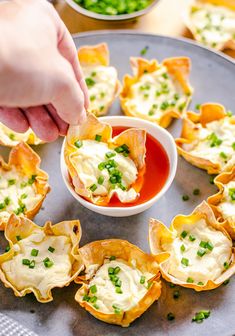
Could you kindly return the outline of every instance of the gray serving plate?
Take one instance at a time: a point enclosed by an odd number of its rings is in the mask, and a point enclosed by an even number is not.
[[[73,284],[66,288],[53,290],[54,301],[46,304],[41,304],[37,302],[33,295],[28,295],[23,298],[16,298],[11,290],[0,284],[0,310],[42,336],[105,336],[115,336],[119,335],[132,336],[151,336],[155,335],[186,336],[231,336],[235,334],[235,282],[233,277],[229,284],[212,291],[198,293],[189,289],[180,288],[180,299],[174,300],[172,296],[174,289],[170,288],[168,283],[163,282],[162,294],[159,300],[128,328],[124,328],[106,324],[95,319],[73,300],[78,286]],[[38,224],[43,225],[46,220],[51,220],[55,223],[65,220],[80,218],[83,231],[81,245],[98,239],[113,238],[126,239],[148,252],[148,218],[153,217],[158,218],[168,225],[174,216],[179,213],[188,214],[203,200],[216,191],[216,187],[209,183],[209,177],[205,171],[195,168],[181,158],[179,160],[177,174],[171,187],[162,199],[150,209],[144,213],[128,218],[111,218],[96,214],[80,206],[73,198],[64,186],[60,171],[60,151],[62,143],[62,138],[55,143],[42,145],[34,148],[42,158],[42,168],[49,173],[52,190],[46,199],[42,209],[35,219]],[[213,52],[188,40],[159,36],[116,31],[118,32],[96,32],[78,35],[74,39],[77,46],[107,42],[110,48],[111,64],[117,67],[120,80],[125,73],[130,73],[129,56],[139,56],[143,47],[148,46],[147,58],[156,58],[160,61],[167,57],[184,55],[190,57],[192,61],[192,72],[190,76],[191,83],[195,90],[191,106],[192,110],[196,103],[212,101],[221,103],[231,110],[235,108],[235,64],[232,60],[218,53]],[[211,316],[201,324],[191,323],[194,313],[202,309],[207,309],[211,310]],[[168,130],[175,136],[179,136],[181,127],[181,121],[174,121]],[[111,108],[110,115],[121,114],[118,99]],[[174,321],[170,322],[166,319],[167,312],[173,312],[176,317]],[[200,196],[192,196],[193,188],[200,188],[201,192]],[[182,194],[188,194],[191,198],[186,203],[182,201]],[[1,147],[1,153],[6,157],[8,151]],[[0,246],[3,246],[3,235],[0,234]]]

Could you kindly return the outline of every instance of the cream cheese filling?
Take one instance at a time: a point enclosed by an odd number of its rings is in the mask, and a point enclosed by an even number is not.
[[[66,236],[46,236],[43,231],[36,229],[30,236],[19,241],[14,246],[15,255],[12,259],[3,263],[1,267],[5,274],[8,281],[15,286],[17,290],[21,290],[32,287],[38,290],[43,298],[48,298],[48,290],[54,287],[62,285],[68,281],[69,281],[71,272],[71,262],[70,258],[71,244]],[[30,268],[29,265],[24,265],[22,260],[30,260],[35,262],[34,268]],[[48,257],[53,264],[45,264],[50,266],[46,268],[44,261]],[[37,257],[31,255],[33,249],[38,251]],[[50,248],[52,252],[48,250]]]
[[[235,216],[235,181],[230,181],[230,182],[224,185],[223,197],[222,200],[218,206],[219,211],[222,213],[224,219]],[[233,195],[234,193],[234,197]]]
[[[148,280],[152,278],[154,274],[147,273],[143,273],[135,267],[135,260],[132,260],[132,265],[128,265],[124,260],[119,259],[115,260],[106,260],[104,264],[98,269],[95,275],[89,284],[89,295],[91,298],[88,303],[94,304],[94,308],[104,313],[111,314],[115,313],[118,309],[119,312],[123,311],[124,312],[129,310],[136,306],[140,300],[144,297],[148,290]],[[93,296],[96,299],[92,299]]]
[[[172,254],[168,260],[168,273],[180,280],[185,282],[204,285],[209,280],[216,280],[227,268],[229,264],[232,252],[232,242],[220,231],[218,231],[208,225],[204,219],[202,219],[192,225],[183,225],[181,232],[177,231],[177,236],[171,244],[166,244],[163,246],[164,250]]]
[[[7,219],[10,215],[10,213],[14,212],[18,215],[34,208],[41,199],[42,195],[38,194],[34,182],[35,176],[33,176],[29,179],[28,177],[21,175],[17,172],[15,168],[12,168],[10,171],[1,170],[0,183],[0,217]]]
[[[193,26],[196,34],[201,42],[209,46],[215,47],[219,47],[229,40],[235,39],[235,13],[227,8],[221,6],[217,6],[212,4],[204,4],[200,6],[197,5],[192,7],[190,17]]]
[[[214,163],[219,164],[223,167],[233,158],[235,157],[235,124],[232,124],[230,117],[225,117],[225,118],[215,121],[206,124],[206,127],[202,127],[201,124],[198,124],[198,139],[194,143],[190,145],[186,144],[182,147],[189,151],[192,155],[204,158],[209,160]]]
[[[107,143],[95,141],[96,140],[83,140],[81,147],[77,149],[76,154],[73,158],[73,161],[79,176],[86,189],[91,190],[94,196],[105,196],[114,191],[117,192],[120,198],[124,200],[131,197],[135,199],[137,195],[134,189],[129,187],[137,180],[138,172],[136,166],[132,159],[110,149]],[[115,165],[115,169],[121,173],[121,182],[117,183],[110,183],[111,176],[108,169],[105,168],[101,169],[99,164],[110,162]],[[112,153],[113,157],[107,158],[106,153]]]
[[[103,66],[84,66],[83,71],[88,88],[90,100],[89,110],[90,109],[93,111],[97,111],[97,114],[101,113],[112,101],[114,97],[117,83],[117,70],[113,67],[107,66]]]
[[[126,102],[126,107],[134,113],[144,116],[156,119],[160,119],[164,112],[173,109],[182,112],[185,108],[187,104],[189,97],[185,95],[180,86],[176,84],[168,73],[166,67],[161,65],[155,72],[143,74],[139,79],[137,83],[133,84],[130,89],[130,97]]]

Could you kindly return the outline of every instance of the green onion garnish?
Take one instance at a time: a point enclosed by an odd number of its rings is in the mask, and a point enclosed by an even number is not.
[[[186,258],[182,258],[181,260],[181,264],[185,266],[185,267],[189,266],[189,260]]]
[[[210,147],[217,147],[221,145],[222,144],[222,140],[218,138],[216,134],[214,132],[210,134],[207,138],[208,141],[209,139],[210,143]]]
[[[183,201],[188,201],[189,200],[189,196],[187,195],[183,195],[182,198]]]
[[[35,256],[34,257],[38,256],[39,250],[35,249],[32,249],[31,252],[31,256]]]
[[[175,315],[173,313],[169,312],[167,315],[167,320],[169,321],[173,321],[175,319]]]
[[[229,267],[229,263],[228,262],[224,262],[224,264],[223,265],[225,270],[227,270]]]
[[[98,179],[98,181],[97,181],[99,185],[102,185],[104,181],[104,177],[102,176],[101,175]]]
[[[116,293],[121,294],[123,293],[120,287],[116,287],[116,290],[115,288]]]
[[[196,239],[193,235],[189,235],[189,240],[192,242],[196,240]]]
[[[180,295],[180,294],[179,290],[175,290],[173,293],[173,297],[174,299],[178,299]]]
[[[198,282],[197,285],[202,286],[205,284],[202,282]]]
[[[97,185],[95,184],[92,185],[92,187],[91,185],[89,189],[93,192],[97,189]]]
[[[102,138],[102,136],[97,134],[95,136],[95,141],[100,142]]]
[[[114,256],[110,256],[109,260],[111,261],[116,259],[116,257]]]
[[[34,269],[36,264],[35,260],[32,260],[29,265],[29,268],[33,269],[33,267]]]
[[[35,182],[37,175],[33,174],[35,175],[32,175],[30,179],[28,180],[28,184],[31,185]]]
[[[115,315],[116,314],[120,314],[121,313],[121,309],[115,305],[112,306],[114,310]]]
[[[19,235],[16,236],[17,241],[23,240],[22,239],[20,235]]]
[[[83,142],[80,140],[78,140],[74,142],[74,144],[77,148],[81,148],[83,146]]]
[[[202,311],[197,312],[193,318],[192,317],[192,322],[201,323],[202,323],[204,319],[207,319],[210,315],[210,311],[206,310],[202,310]]]
[[[206,251],[201,249],[200,248],[197,252],[197,254],[199,257],[203,257],[206,253]]]
[[[92,285],[90,288],[91,293],[93,294],[97,293],[97,289],[96,285]]]
[[[229,195],[232,201],[235,201],[235,188],[229,188]]]
[[[14,185],[16,182],[16,180],[14,179],[9,179],[8,182],[8,186]]]
[[[108,159],[112,157],[116,156],[116,153],[112,152],[107,152],[105,155]]]
[[[54,248],[50,246],[49,245],[48,250],[49,252],[53,253],[55,250],[55,248]]]
[[[227,160],[227,155],[223,152],[220,152],[220,157],[225,160],[226,158]]]
[[[186,248],[184,248],[186,247],[182,244],[180,248],[181,252],[184,252]]]
[[[199,195],[200,193],[200,189],[197,188],[193,190],[193,195]]]
[[[22,259],[22,264],[28,266],[30,265],[30,260],[28,259]]]
[[[140,284],[144,284],[146,279],[146,277],[142,275],[140,278]]]
[[[188,232],[184,230],[183,232],[182,230],[181,237],[184,238],[187,236]]]
[[[92,78],[89,77],[85,78],[85,82],[86,82],[88,88],[90,88],[95,85],[96,82],[92,79]]]
[[[188,277],[186,281],[188,283],[194,283],[194,280],[190,277]]]

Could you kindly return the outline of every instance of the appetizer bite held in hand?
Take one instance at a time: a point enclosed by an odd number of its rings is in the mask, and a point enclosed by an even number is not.
[[[5,236],[9,243],[6,254],[0,255],[0,278],[6,287],[11,288],[16,296],[22,297],[29,293],[33,293],[38,301],[42,303],[46,303],[53,300],[51,290],[56,287],[60,287],[68,286],[77,276],[83,268],[78,252],[78,246],[81,235],[81,230],[79,220],[70,221],[66,221],[53,225],[48,221],[43,228],[24,217],[18,217],[12,214],[6,225]]]
[[[41,160],[37,154],[25,143],[21,142],[12,149],[9,156],[9,162],[5,163],[2,157],[0,157],[0,171],[1,175],[0,180],[0,229],[4,229],[4,226],[11,214],[14,213],[17,215],[23,215],[29,218],[33,218],[40,209],[43,201],[50,189],[48,182],[48,174],[39,168]]]
[[[157,60],[153,60],[149,61],[145,59],[131,57],[131,65],[133,72],[133,76],[126,75],[123,80],[123,88],[120,96],[121,106],[125,115],[142,118],[158,124],[163,127],[168,127],[171,122],[172,118],[180,118],[186,109],[191,99],[193,90],[192,89],[188,82],[191,64],[189,58],[185,57],[178,57],[166,59],[160,64]]]
[[[15,146],[21,142],[23,142],[27,143],[31,145],[36,145],[41,144],[44,142],[38,138],[32,130],[33,129],[30,129],[24,133],[18,133],[13,131],[6,126],[4,124],[0,123],[0,144],[4,146],[14,147]]]
[[[160,297],[161,291],[161,284],[159,278],[159,268],[155,257],[145,253],[135,246],[126,241],[117,239],[110,239],[93,242],[82,247],[78,250],[85,266],[85,275],[80,276],[74,281],[83,285],[76,293],[75,300],[95,317],[105,322],[120,325],[124,327],[128,327],[130,323],[143,314],[152,304],[156,300]]]
[[[219,189],[218,193],[209,197],[208,202],[213,210],[218,221],[223,223],[223,225],[229,233],[233,240],[235,239],[235,165],[231,171],[222,173],[215,178],[214,183]]]
[[[103,206],[108,205],[113,195],[115,195],[121,203],[128,203],[133,202],[139,197],[139,193],[142,187],[145,170],[145,151],[146,131],[142,129],[127,129],[112,139],[112,127],[108,124],[100,121],[94,115],[89,114],[86,121],[80,126],[70,126],[66,140],[64,152],[65,161],[75,189],[76,193],[95,204]]]
[[[228,0],[198,0],[193,2],[188,11],[185,17],[185,22],[187,26],[192,33],[195,39],[205,45],[214,48],[218,50],[231,49],[235,49],[235,5],[234,1]]]
[[[78,51],[78,56],[83,72],[88,89],[89,93],[90,100],[89,111],[97,116],[99,116],[107,114],[108,110],[115,98],[119,94],[120,88],[120,84],[118,78],[117,70],[113,67],[109,65],[109,53],[108,46],[104,43],[93,46],[85,46],[81,47]]]
[[[151,252],[157,257],[162,275],[166,280],[184,287],[192,288],[197,291],[210,290],[219,286],[225,281],[229,279],[235,272],[235,264],[234,260],[235,254],[231,237],[221,224],[217,222],[213,212],[207,203],[203,202],[189,216],[179,215],[174,218],[169,229],[163,223],[151,218],[149,225],[149,239]]]
[[[223,171],[229,170],[234,163],[235,157],[235,118],[230,111],[226,112],[224,107],[220,104],[208,103],[200,106],[200,113],[188,112],[186,118],[183,119],[183,125],[180,139],[176,139],[176,142],[179,154],[183,156],[190,163],[198,167],[206,170],[210,174],[218,174]]]

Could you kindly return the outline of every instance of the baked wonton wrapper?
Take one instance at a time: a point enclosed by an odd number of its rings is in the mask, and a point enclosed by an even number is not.
[[[31,145],[38,145],[43,143],[43,141],[38,138],[32,130],[33,129],[30,129],[24,133],[18,133],[13,131],[1,123],[0,124],[0,144],[4,146],[14,147],[15,146],[21,142],[23,142],[27,143]]]
[[[138,198],[143,182],[143,176],[145,172],[145,156],[146,150],[145,146],[146,136],[146,131],[141,129],[131,128],[124,131],[112,139],[112,127],[107,123],[102,122],[96,118],[93,114],[88,114],[86,121],[80,126],[70,126],[67,135],[64,152],[65,161],[74,186],[77,193],[93,203],[98,205],[107,206],[111,199],[115,194],[122,203],[128,203],[133,202]],[[137,172],[133,176],[132,182],[126,188],[126,190],[122,190],[117,182],[115,189],[109,182],[108,169],[98,170],[99,163],[105,162],[109,160],[119,162],[120,156],[121,155],[122,160],[126,160],[126,166],[117,165],[117,169],[122,170],[122,181],[128,176],[127,171],[128,167],[131,166],[130,174],[133,170]],[[81,157],[81,150],[74,145],[78,141],[83,142],[81,149],[85,148],[84,141],[89,139],[90,146],[97,149],[90,155],[87,150],[82,154],[90,157]],[[100,186],[98,180],[101,174],[104,179],[103,185],[107,184],[105,191],[98,192],[99,189],[92,191],[92,185]],[[124,159],[123,154],[115,153],[115,148],[123,145],[128,146],[129,155]],[[93,163],[89,173],[82,170],[81,166],[87,167],[91,165],[90,160],[97,154],[98,160],[94,165]],[[109,147],[104,149],[105,154],[111,151],[114,156],[107,159],[103,153],[100,160],[99,156],[103,149],[99,147],[104,145]],[[100,137],[100,141],[95,141],[96,136]]]
[[[106,43],[102,43],[97,45],[91,46],[84,46],[78,49],[78,57],[81,64],[87,85],[90,98],[90,104],[88,110],[92,113],[98,116],[106,115],[111,105],[114,100],[118,95],[120,91],[121,84],[118,80],[117,70],[109,65],[109,51],[108,47]]]
[[[0,168],[1,172],[0,187],[0,204],[1,208],[0,213],[0,230],[5,228],[4,226],[12,212],[16,211],[18,215],[21,214],[31,219],[38,213],[45,198],[50,189],[48,182],[48,174],[39,168],[41,161],[38,155],[25,143],[21,142],[13,148],[11,150],[8,163],[5,163],[4,159],[0,156]],[[18,197],[17,199],[17,193],[19,193]],[[16,202],[18,199],[18,205]]]
[[[183,120],[183,124],[181,133],[181,137],[175,140],[179,154],[183,156],[186,161],[199,168],[207,170],[208,174],[218,174],[223,171],[229,171],[235,163],[235,152],[233,148],[234,137],[229,135],[229,136],[224,143],[231,142],[228,146],[229,156],[220,149],[224,146],[223,142],[219,143],[220,133],[222,137],[225,129],[225,124],[230,125],[233,130],[233,134],[235,134],[235,116],[229,117],[222,105],[213,103],[207,103],[200,106],[200,113],[187,112],[187,116]],[[218,144],[212,145],[213,138],[209,139],[204,136],[205,131],[208,131],[208,136],[211,137],[213,130],[207,130],[207,125],[216,121],[221,122],[217,126],[216,130],[219,134],[218,138],[214,137],[215,142]],[[198,144],[202,143],[202,139],[204,139],[204,144],[206,145],[205,150],[201,156],[193,154],[193,152],[197,147]],[[216,151],[216,156],[217,162],[211,160],[209,156],[211,155],[213,151]],[[200,131],[203,136],[200,140]],[[208,139],[206,144],[206,140]]]
[[[159,277],[159,268],[155,256],[149,255],[144,252],[134,245],[124,240],[114,239],[96,241],[86,245],[79,249],[80,255],[85,266],[85,275],[79,275],[75,281],[75,282],[83,285],[76,293],[75,300],[95,317],[107,323],[120,325],[124,327],[128,327],[130,323],[143,314],[152,304],[156,300],[160,297],[161,291],[161,283]],[[105,261],[113,260],[114,259],[123,261],[133,269],[138,269],[143,274],[148,273],[152,275],[148,280],[146,276],[146,293],[130,310],[114,313],[113,310],[109,313],[105,313],[94,307],[92,303],[84,300],[84,295],[89,294],[89,283],[95,275],[98,270],[103,266]],[[97,291],[96,295],[99,296],[99,289],[97,285]],[[116,294],[121,297],[124,294]],[[137,291],[133,294],[138,294]],[[123,289],[124,293],[125,296],[125,290]],[[121,286],[123,287],[123,282]]]
[[[149,61],[142,58],[136,58],[132,57],[130,60],[133,72],[133,76],[128,75],[124,76],[123,83],[123,88],[120,96],[121,106],[125,114],[129,116],[137,117],[151,121],[158,124],[163,127],[168,127],[171,122],[172,118],[180,118],[186,110],[191,98],[193,90],[188,81],[191,64],[190,59],[186,57],[178,57],[165,59],[160,65],[156,59]],[[149,108],[148,113],[143,112],[143,106],[148,103],[145,109]],[[138,92],[134,94],[134,87],[141,83],[140,87],[136,88]],[[133,103],[137,98],[142,100],[135,103]],[[135,110],[143,104],[144,104],[139,111]]]
[[[233,240],[235,240],[235,200],[232,200],[232,195],[229,195],[229,190],[227,190],[227,185],[232,182],[234,184],[233,188],[235,193],[235,165],[231,171],[222,173],[216,177],[214,181],[215,185],[220,189],[216,194],[209,197],[207,201],[213,210],[216,217],[218,221],[222,223],[225,228],[229,233]],[[223,205],[227,208],[226,212],[222,205]],[[225,205],[225,202],[229,204]],[[229,200],[226,199],[229,198]]]
[[[223,282],[231,277],[235,272],[235,263],[234,259],[235,255],[235,251],[232,245],[232,240],[228,233],[221,224],[217,222],[212,210],[206,202],[202,202],[190,215],[185,216],[183,215],[179,215],[174,218],[169,229],[161,222],[154,219],[150,219],[149,226],[149,238],[151,253],[156,256],[163,278],[173,283],[184,287],[191,288],[197,291],[211,290],[220,286]],[[197,240],[194,240],[195,236],[190,236],[190,227],[201,220],[205,220],[207,226],[210,227],[223,234],[226,242],[230,241],[231,257],[223,265],[223,270],[219,276],[215,279],[200,283],[200,281],[196,283],[191,282],[191,278],[187,278],[188,281],[183,281],[169,273],[170,261],[172,257],[169,246],[174,243],[176,239],[181,239],[183,231],[187,233],[187,236],[182,239],[182,244],[187,244],[186,240],[191,241],[195,244],[195,255],[200,247]],[[187,246],[186,249],[182,251],[180,247],[180,258],[184,258],[184,254],[187,250]],[[213,264],[209,263],[208,266],[211,271],[214,269]],[[198,256],[199,260],[203,260],[203,254],[202,257]],[[200,234],[205,235],[204,229]],[[204,272],[201,268],[197,272]],[[214,246],[213,249],[219,248],[218,246]],[[220,259],[220,254],[215,258]],[[207,253],[212,253],[209,249]],[[207,240],[204,235],[204,240]],[[189,265],[190,267],[190,260]]]
[[[0,256],[0,278],[6,288],[11,288],[16,296],[22,297],[29,293],[33,293],[38,301],[42,303],[46,303],[53,300],[51,290],[57,287],[61,288],[70,284],[77,276],[83,268],[80,257],[78,253],[78,246],[81,236],[81,229],[79,220],[68,221],[64,221],[54,225],[50,222],[46,222],[44,227],[38,226],[30,220],[24,217],[18,217],[13,214],[9,219],[5,231],[5,236],[9,243],[9,251]],[[26,245],[22,245],[25,239],[26,239],[35,234],[34,247],[40,249],[40,239],[36,238],[35,231],[39,236],[41,232],[44,237],[42,241],[47,237],[54,239],[62,237],[70,247],[67,251],[71,266],[70,273],[66,282],[60,281],[59,277],[61,270],[56,263],[59,257],[63,256],[65,245],[61,243],[59,245],[61,255],[55,257],[57,250],[50,246],[51,252],[44,247],[44,251],[39,251],[38,255],[34,256],[29,254],[28,258],[35,261],[36,263],[35,267],[30,269],[29,265],[23,265],[24,268],[33,274],[31,281],[35,280],[38,284],[39,288],[36,286],[22,286],[23,288],[18,287],[20,282],[26,278],[24,273],[19,280],[19,283],[13,283],[8,277],[4,269],[4,263],[10,261],[19,254],[25,252],[26,248],[31,249],[28,241]],[[46,280],[42,275],[44,267],[41,254],[45,253],[50,260],[55,261],[52,267],[48,266],[48,269],[52,270],[49,277]],[[43,292],[43,283],[45,285],[45,281],[48,281],[45,292]],[[9,268],[12,274],[17,267],[17,266]],[[53,268],[56,269],[55,279],[53,277]],[[53,244],[56,244],[55,239]]]
[[[235,5],[234,0],[197,0],[192,2],[184,16],[184,20],[187,27],[191,32],[194,38],[199,42],[207,46],[215,48],[217,50],[231,49],[234,50],[235,48]],[[215,19],[212,19],[211,13],[217,14],[216,15]],[[196,14],[198,17],[198,21],[196,25],[195,18]],[[204,15],[204,23],[203,20],[203,13]]]

